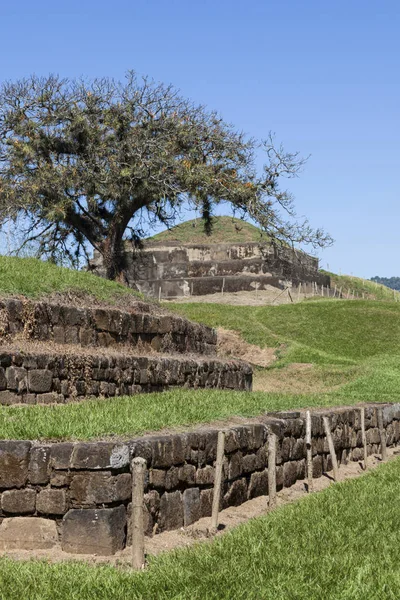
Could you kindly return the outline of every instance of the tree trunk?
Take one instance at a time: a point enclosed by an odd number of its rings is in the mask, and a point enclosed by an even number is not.
[[[124,275],[125,261],[123,240],[122,239],[122,235],[116,235],[111,233],[102,244],[102,250],[103,262],[105,270],[105,275],[108,280],[117,280],[124,283],[126,282],[126,278]]]

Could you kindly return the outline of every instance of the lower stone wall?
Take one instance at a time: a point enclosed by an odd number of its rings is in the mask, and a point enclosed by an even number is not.
[[[211,514],[218,429],[209,427],[172,435],[147,436],[123,442],[86,442],[35,443],[28,441],[0,441],[0,520],[0,549],[6,550],[15,547],[18,534],[20,547],[27,547],[27,532],[40,526],[42,533],[48,528],[47,539],[41,538],[42,547],[49,547],[59,539],[65,552],[111,554],[131,543],[130,516],[131,484],[130,464],[133,456],[146,458],[148,470],[145,499],[145,524],[147,535],[192,524],[200,518]],[[222,507],[239,505],[251,498],[268,493],[268,432],[273,431],[277,436],[279,445],[276,468],[278,488],[289,487],[305,476],[305,418],[299,411],[265,416],[256,422],[227,429],[226,437]],[[312,417],[312,442],[314,478],[331,469],[331,461],[323,428],[322,415],[328,415],[331,420],[333,438],[339,462],[362,459],[360,411],[356,408],[315,411]],[[388,447],[400,441],[400,404],[383,406],[384,420]],[[366,410],[368,454],[379,452],[380,438],[377,423],[377,405],[369,405]],[[19,534],[24,526],[25,536]]]
[[[60,353],[27,353],[6,351],[0,354],[0,404],[7,405],[18,403],[62,403],[70,400],[83,399],[88,396],[102,396],[106,397],[126,395],[130,395],[141,392],[162,391],[175,386],[197,388],[220,388],[242,390],[251,390],[252,382],[252,369],[248,364],[233,360],[227,361],[215,359],[172,357],[154,356],[108,355]]]

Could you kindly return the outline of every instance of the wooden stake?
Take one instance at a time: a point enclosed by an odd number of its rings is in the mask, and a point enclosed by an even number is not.
[[[381,456],[383,462],[387,459],[387,452],[386,433],[384,428],[383,419],[383,410],[384,409],[381,408],[377,409],[377,418],[379,431],[380,435],[381,449]]]
[[[321,295],[323,298],[324,294],[324,287],[325,286],[321,285]]]
[[[298,302],[300,301],[301,287],[301,283],[299,283],[298,288],[297,300]]]
[[[158,295],[158,300],[160,303],[161,297],[161,285],[159,286]]]
[[[334,478],[335,482],[338,481],[338,465],[332,436],[331,432],[330,423],[328,417],[324,416],[323,421],[325,433],[327,439],[332,461],[333,473]]]
[[[269,504],[269,508],[272,508],[276,506],[276,454],[277,438],[276,434],[270,432],[268,436],[268,486]]]
[[[364,470],[368,469],[367,468],[368,457],[367,452],[367,442],[366,438],[365,419],[365,409],[364,407],[360,409],[361,423],[362,440],[364,457]]]
[[[313,472],[312,449],[312,431],[311,412],[307,410],[306,415],[306,438],[307,460],[307,481],[308,493],[311,493],[313,490]]]
[[[146,460],[139,457],[133,459],[131,468],[132,476],[132,534],[132,567],[137,570],[143,568],[145,560],[144,543],[144,492],[146,468]]]
[[[218,525],[218,520],[220,508],[221,489],[222,479],[222,471],[224,455],[225,439],[225,431],[218,431],[217,454],[215,467],[214,490],[212,509],[212,516],[211,525],[212,529],[217,529]]]

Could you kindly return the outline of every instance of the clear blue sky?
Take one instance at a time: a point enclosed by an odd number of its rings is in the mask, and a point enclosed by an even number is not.
[[[53,72],[66,76],[113,76],[120,79],[129,68],[179,87],[183,94],[220,112],[223,117],[251,135],[264,138],[272,129],[288,150],[298,150],[311,157],[300,179],[287,182],[297,198],[298,212],[308,216],[313,225],[326,227],[337,241],[333,247],[320,253],[323,267],[364,277],[400,275],[400,204],[399,199],[400,141],[400,3],[395,0],[334,0],[327,2],[320,0],[196,0],[122,0],[18,1],[2,0],[0,4],[1,34],[0,80]]]

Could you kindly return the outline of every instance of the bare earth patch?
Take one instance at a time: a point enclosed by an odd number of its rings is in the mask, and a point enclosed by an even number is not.
[[[276,305],[296,303],[312,296],[313,294],[299,294],[295,291],[291,292],[291,298],[286,290],[282,290],[273,286],[267,285],[265,290],[244,291],[217,293],[205,295],[178,297],[169,299],[174,303],[212,303],[232,305],[251,306]],[[168,306],[168,300],[164,299],[162,303]]]
[[[262,496],[248,501],[237,507],[231,507],[220,512],[219,521],[219,530],[216,534],[211,531],[211,517],[203,518],[190,526],[179,530],[163,532],[145,540],[147,555],[156,555],[160,553],[182,547],[187,547],[199,542],[206,542],[225,533],[250,519],[265,515],[269,512],[268,503],[268,496]],[[49,550],[39,550],[33,551],[13,550],[0,553],[0,556],[6,556],[18,560],[42,559],[50,563],[54,562],[78,560],[91,564],[108,563],[121,568],[130,568],[132,547],[130,546],[112,556],[105,556],[74,554],[64,552],[57,546]],[[307,495],[306,480],[299,480],[292,487],[283,489],[277,493],[277,508],[296,501]],[[339,471],[339,480],[343,481],[361,476],[365,473],[360,462],[350,462],[346,465],[341,465]],[[334,484],[330,474],[325,474],[321,477],[313,480],[315,493],[323,490]],[[376,468],[383,463],[379,456],[370,456],[368,462],[368,471]],[[400,453],[399,448],[388,448],[388,460],[394,460]]]
[[[324,393],[338,389],[352,378],[354,369],[350,369],[344,373],[343,368],[331,367],[320,368],[310,363],[292,363],[281,368],[268,369],[263,371],[259,370],[255,370],[253,374],[253,391],[272,392],[296,394]]]
[[[239,333],[219,327],[217,330],[217,355],[223,357],[230,357],[239,359],[257,366],[266,367],[271,365],[276,359],[276,348],[263,348],[250,344],[244,340]]]

